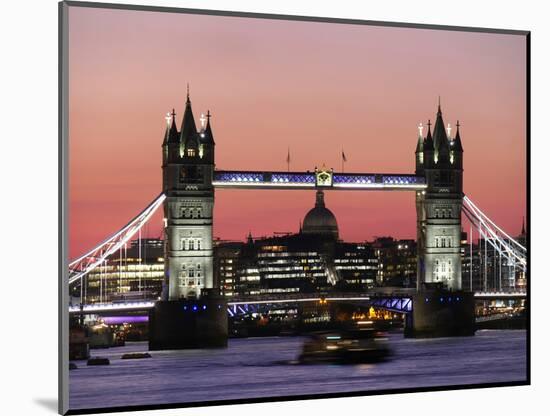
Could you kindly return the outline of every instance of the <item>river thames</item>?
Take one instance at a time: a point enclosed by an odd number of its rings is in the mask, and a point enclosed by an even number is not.
[[[149,350],[146,342],[128,343],[124,346],[100,350],[91,350],[91,356],[109,357],[111,364],[107,366],[86,366],[86,361],[74,361],[79,368],[70,372],[70,409],[161,404],[328,393],[501,382],[520,382],[526,380],[526,330],[481,330],[473,337],[422,339],[407,339],[399,332],[388,334],[393,356],[389,361],[375,364],[345,365],[328,364],[300,365],[296,361],[306,337],[278,337],[230,339],[228,349],[205,350],[153,351],[148,359],[121,360],[121,355],[128,352],[143,352]]]

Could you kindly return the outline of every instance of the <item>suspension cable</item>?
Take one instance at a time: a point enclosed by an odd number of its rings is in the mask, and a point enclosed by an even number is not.
[[[120,230],[97,246],[92,250],[70,263],[69,268],[70,271],[69,284],[73,283],[89,273],[97,267],[111,255],[127,243],[143,226],[163,203],[166,197],[164,194],[160,194],[157,198]]]
[[[485,220],[488,222],[507,238],[513,243],[518,246],[521,250],[526,251],[526,248],[509,235],[497,225],[478,208],[467,196],[464,196],[463,199],[470,208],[477,213]]]

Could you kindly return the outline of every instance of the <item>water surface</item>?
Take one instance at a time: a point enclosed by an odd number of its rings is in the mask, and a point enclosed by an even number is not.
[[[112,363],[108,366],[87,367],[84,361],[75,361],[79,368],[70,372],[70,405],[71,409],[176,403],[215,400],[252,398],[404,388],[498,382],[524,381],[526,377],[526,330],[483,330],[470,337],[426,339],[405,339],[401,332],[388,335],[394,354],[390,361],[376,364],[346,365],[325,364],[311,365],[297,365],[295,361],[301,350],[305,337],[282,337],[230,339],[228,349],[215,350],[153,351],[151,359],[121,360],[121,355],[128,352],[147,351],[147,342],[129,343],[125,346],[101,350],[92,350],[92,356],[108,357]]]

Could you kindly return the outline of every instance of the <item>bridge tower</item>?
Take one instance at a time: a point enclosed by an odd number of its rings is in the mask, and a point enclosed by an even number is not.
[[[165,274],[162,300],[157,301],[149,313],[149,350],[222,347],[226,347],[228,334],[227,303],[216,288],[213,275],[213,223],[214,189],[212,184],[214,172],[214,149],[215,145],[210,122],[210,112],[200,119],[200,129],[196,126],[188,90],[184,114],[180,131],[176,128],[176,115],[174,109],[168,118],[162,149],[163,192],[166,197],[164,204],[165,234],[164,250]]]
[[[417,191],[416,196],[418,254],[417,277],[417,290],[421,289],[425,283],[440,283],[450,290],[461,290],[461,218],[463,194],[463,150],[460,137],[458,121],[454,139],[450,134],[450,126],[446,129],[443,120],[441,107],[439,104],[432,137],[431,125],[428,121],[428,131],[426,137],[422,137],[422,127],[419,128],[419,135],[416,150],[416,174],[425,176],[427,185],[426,191]]]
[[[163,294],[163,300],[176,300],[184,298],[198,298],[202,290],[214,288],[213,271],[212,227],[213,218],[214,190],[212,184],[214,165],[214,149],[215,145],[210,124],[210,112],[205,118],[201,116],[201,127],[197,130],[188,91],[181,128],[179,133],[176,126],[175,111],[172,111],[167,127],[163,144],[163,191],[167,197],[164,203],[165,233],[165,282]]]

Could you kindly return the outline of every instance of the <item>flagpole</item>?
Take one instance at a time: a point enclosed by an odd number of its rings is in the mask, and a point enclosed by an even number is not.
[[[287,159],[287,172],[291,171],[290,170],[290,150],[288,146]]]

